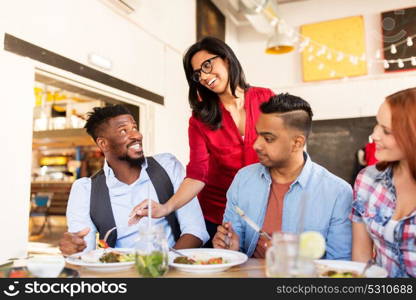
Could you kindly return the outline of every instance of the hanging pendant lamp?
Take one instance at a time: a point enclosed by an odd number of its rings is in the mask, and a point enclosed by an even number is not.
[[[288,53],[294,50],[294,44],[292,38],[288,36],[288,34],[283,32],[279,32],[278,25],[276,25],[275,28],[274,32],[267,42],[267,46],[265,52],[265,53],[270,54],[283,54]]]

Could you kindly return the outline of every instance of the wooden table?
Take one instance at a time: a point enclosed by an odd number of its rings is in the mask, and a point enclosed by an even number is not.
[[[181,272],[170,266],[169,272],[163,277],[172,278],[258,278],[265,277],[264,259],[260,259],[250,258],[247,262],[241,265],[233,267],[224,272],[209,274],[205,274],[189,273]],[[140,277],[137,272],[134,266],[133,266],[127,270],[115,272],[108,272],[110,273],[92,271],[82,267],[69,264],[65,265],[70,268],[78,270],[81,278],[135,278]]]

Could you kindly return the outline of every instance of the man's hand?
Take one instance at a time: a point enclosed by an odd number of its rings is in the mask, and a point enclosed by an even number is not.
[[[140,203],[132,209],[131,213],[129,215],[130,218],[128,222],[129,225],[137,224],[140,220],[143,217],[147,217],[148,215],[148,205],[149,201],[150,200],[146,199]],[[167,216],[171,212],[166,204],[161,204],[152,200],[151,203],[151,217],[154,218],[161,218]]]
[[[90,228],[87,227],[80,231],[75,233],[65,232],[59,244],[60,251],[61,251],[63,255],[70,255],[79,252],[83,251],[86,247],[87,245],[84,239],[85,236],[90,232]]]
[[[217,231],[217,232],[214,237],[212,242],[214,248],[227,249],[238,251],[240,247],[239,242],[239,237],[234,231],[230,222],[227,222],[222,225],[218,226]]]

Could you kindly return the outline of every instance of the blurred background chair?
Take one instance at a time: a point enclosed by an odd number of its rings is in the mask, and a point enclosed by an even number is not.
[[[30,225],[29,230],[31,236],[42,235],[46,227],[51,231],[51,225],[49,221],[49,210],[53,194],[54,193],[37,193],[32,195],[31,199],[30,220]],[[35,221],[34,219],[38,219]]]

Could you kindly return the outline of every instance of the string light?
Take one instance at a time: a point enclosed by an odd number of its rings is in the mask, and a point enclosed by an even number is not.
[[[309,45],[310,41],[310,38],[308,37],[307,36],[301,44],[301,46],[305,47]]]
[[[391,64],[396,64],[400,68],[404,68],[405,62],[409,61],[412,66],[416,66],[416,57],[400,58],[391,60],[381,59],[381,51],[389,50],[393,54],[397,53],[397,46],[406,43],[407,46],[414,45],[413,40],[416,36],[416,34],[394,44],[393,44],[383,49],[378,49],[375,53],[376,59],[368,61],[369,66],[373,65],[373,62],[378,63],[380,62],[383,63],[385,69],[389,69]],[[357,65],[359,61],[367,61],[367,55],[364,53],[358,56],[349,54],[329,48],[325,45],[320,44],[306,37],[299,35],[304,39],[299,45],[305,44],[305,40],[309,44],[313,43],[319,47],[318,50],[315,54],[318,58],[327,52],[326,59],[331,60],[334,54],[337,62],[343,61],[345,57],[349,58],[349,62],[354,65]],[[315,48],[312,44],[308,47],[308,51],[312,53]],[[319,64],[317,67],[318,70],[321,70],[325,68],[325,64]],[[308,56],[308,61],[311,61],[315,59],[315,56]],[[331,72],[329,74],[330,77],[334,77],[338,74]],[[348,77],[344,77],[344,79],[348,79]]]
[[[260,13],[263,9],[264,8],[260,5],[258,5],[255,9],[254,11],[257,13]]]
[[[381,49],[377,49],[375,53],[375,60],[367,60],[367,57],[365,53],[357,55],[354,55],[326,47],[328,46],[312,40],[310,37],[298,33],[282,19],[277,21],[289,26],[285,26],[285,31],[289,36],[296,35],[292,37],[293,41],[299,43],[298,51],[301,53],[307,48],[308,52],[310,53],[307,59],[310,62],[317,58],[318,62],[321,61],[320,56],[325,55],[324,58],[331,61],[334,57],[337,62],[342,62],[345,57],[349,58],[349,62],[354,65],[357,65],[359,61],[367,62],[370,67],[374,63],[383,63],[385,69],[389,69],[391,64],[397,63],[399,68],[404,68],[405,62],[409,61],[412,66],[416,66],[416,57],[414,56],[406,58],[400,58],[391,60],[381,59],[382,55],[382,51],[389,51],[393,54],[397,53],[397,47],[405,43],[409,47],[413,46],[414,44],[413,38],[416,38],[416,34],[406,37],[405,39]],[[337,74],[335,70],[331,70],[328,76],[333,77],[337,76],[343,78],[343,80],[348,80],[348,77],[341,74]],[[326,64],[321,63],[316,67],[320,70],[324,69]],[[315,49],[319,49],[315,53],[314,52]]]
[[[398,58],[397,64],[398,62],[398,67],[401,68],[405,67],[404,66],[404,64],[403,60],[399,59]]]
[[[313,54],[315,47],[310,44],[314,44],[319,49],[315,54],[319,62],[320,56],[327,54],[325,59],[330,60],[335,56],[337,62],[342,62],[345,57],[349,57],[349,61],[354,65],[358,64],[359,60],[366,61],[370,67],[374,63],[383,63],[385,69],[390,68],[390,64],[397,63],[400,68],[403,68],[405,62],[409,61],[412,66],[416,66],[416,57],[414,56],[406,58],[400,58],[391,60],[381,59],[381,51],[389,51],[393,54],[397,54],[397,47],[405,43],[408,47],[412,47],[414,43],[413,39],[416,38],[416,34],[409,36],[402,40],[385,48],[376,50],[375,56],[376,60],[367,60],[365,53],[358,55],[353,55],[348,53],[344,53],[335,49],[327,48],[327,46],[314,41],[309,37],[296,32],[287,24],[283,18],[278,21],[290,28],[290,32],[287,28],[285,33],[292,35],[296,33],[296,42],[300,40],[299,47],[299,53],[303,52],[307,46],[310,54],[308,57],[308,61],[312,61],[316,58]],[[332,78],[336,75],[342,78],[342,74],[337,74],[333,69],[329,74]],[[325,67],[323,64],[319,64],[318,69]],[[346,75],[342,80],[349,80]],[[270,14],[268,11],[264,10],[264,13]],[[271,16],[270,19],[276,18],[275,16]]]
[[[358,60],[356,56],[352,56],[351,54],[350,58],[350,62],[355,65],[358,64]]]
[[[325,54],[327,46],[326,48],[326,46],[322,46],[320,50],[317,52],[317,56],[320,56]]]
[[[338,55],[336,60],[339,62],[343,60],[344,59],[344,55],[341,51]]]
[[[273,18],[271,22],[270,23],[271,27],[273,27],[273,28],[277,25],[278,21],[278,19],[277,18]]]
[[[389,65],[397,63],[398,67],[403,68],[405,62],[409,62],[413,65],[411,66],[416,66],[416,57],[408,57],[410,58],[398,59],[388,60],[384,60],[382,61],[385,67],[385,68],[389,68]]]
[[[377,58],[376,62],[383,62],[385,69],[389,68],[391,63],[392,64],[397,63],[397,64],[399,68],[403,68],[404,66],[404,62],[408,62],[407,61],[411,62],[411,66],[416,66],[416,58],[414,57],[403,58],[388,60],[380,60],[381,55],[381,51],[377,49],[376,54],[376,58]],[[386,47],[380,50],[385,51],[391,50],[389,51],[393,54],[397,53],[397,46],[399,46],[405,43],[409,47],[413,46],[414,44],[413,40],[416,36],[416,34],[409,36],[405,39],[401,40],[401,41]]]

